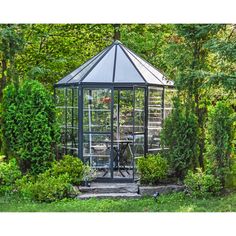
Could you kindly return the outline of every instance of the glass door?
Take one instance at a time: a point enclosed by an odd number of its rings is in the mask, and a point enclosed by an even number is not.
[[[133,133],[133,88],[119,88],[114,90],[113,128],[113,153],[114,157],[113,162],[113,178],[121,180],[129,179],[133,179],[133,157],[132,153]]]
[[[111,160],[112,150],[111,144],[112,132],[112,88],[84,88],[83,91],[83,158],[85,163],[89,164],[92,168],[96,169],[97,178],[111,178],[112,176]]]

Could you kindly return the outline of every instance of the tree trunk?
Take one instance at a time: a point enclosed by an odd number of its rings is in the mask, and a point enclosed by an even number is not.
[[[0,104],[2,101],[3,94],[3,90],[6,86],[7,78],[6,74],[7,70],[7,63],[6,59],[3,58],[2,61],[2,77],[0,83]]]
[[[113,25],[114,29],[114,37],[113,35],[114,41],[116,40],[120,40],[120,24],[115,24]]]
[[[200,134],[198,140],[199,150],[199,154],[198,159],[199,165],[202,169],[204,172],[204,157],[205,141],[205,137],[204,122],[205,108],[199,108],[199,93],[195,94],[195,102],[196,110],[195,110],[198,122],[198,126],[200,129]]]

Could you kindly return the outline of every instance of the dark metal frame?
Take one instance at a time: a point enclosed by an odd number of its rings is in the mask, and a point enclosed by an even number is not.
[[[132,54],[132,57],[136,58],[140,63],[138,56],[131,50],[122,45],[122,47],[119,41],[115,41],[114,43],[106,48],[101,52],[89,60],[88,64],[84,63],[76,72],[73,76],[71,74],[63,79],[61,83],[60,82],[54,85],[54,96],[56,93],[56,89],[61,88],[66,89],[65,96],[67,97],[68,93],[67,88],[78,88],[78,138],[78,157],[84,161],[83,150],[84,133],[103,134],[107,134],[109,133],[110,137],[111,146],[110,161],[110,177],[100,179],[100,181],[134,181],[134,170],[133,173],[132,179],[115,179],[113,173],[113,166],[114,152],[113,147],[114,139],[113,141],[114,126],[113,122],[114,112],[114,91],[118,89],[118,104],[120,104],[120,91],[130,89],[133,93],[133,111],[135,111],[135,88],[144,88],[144,103],[145,105],[144,110],[145,114],[144,121],[144,132],[142,133],[144,136],[144,157],[148,152],[148,135],[149,131],[148,128],[149,124],[148,123],[149,93],[149,87],[155,87],[162,88],[162,104],[161,108],[162,114],[162,122],[165,115],[165,106],[164,102],[165,92],[165,88],[174,88],[174,86],[167,83],[162,83],[162,81],[154,75],[150,68],[145,68],[155,77],[156,77],[160,84],[156,84],[148,83],[131,58],[128,54]],[[110,132],[88,132],[84,132],[83,128],[84,96],[84,89],[111,89],[111,122],[111,127]],[[123,82],[119,83],[114,83],[116,70],[117,50],[118,46],[123,52],[136,70],[142,78],[144,82],[127,83]],[[100,83],[85,82],[84,80],[86,77],[93,69],[105,56],[111,50],[113,46],[115,46],[114,59],[114,63],[112,77],[112,82],[98,82]],[[91,65],[86,72],[80,79],[79,82],[69,83],[74,77],[85,69],[89,65]],[[64,129],[66,134],[65,139],[65,148],[67,151],[67,112],[68,110],[67,105],[67,101],[65,101],[65,127]],[[133,143],[132,148],[134,154],[134,145],[135,131],[134,133],[135,121],[133,117]],[[144,60],[147,64],[157,70],[151,64]],[[135,167],[134,164],[135,161],[133,156],[133,171]],[[72,98],[74,95],[74,89],[73,91]],[[161,127],[163,124],[161,122]]]
[[[164,117],[164,108],[165,86],[150,85],[138,84],[131,84],[124,86],[120,84],[115,86],[108,83],[100,84],[94,84],[77,84],[77,86],[55,86],[54,91],[56,95],[56,88],[65,88],[65,96],[68,96],[67,88],[78,88],[78,138],[78,157],[84,162],[83,151],[83,141],[85,133],[102,134],[109,134],[110,136],[111,147],[110,160],[110,177],[98,178],[97,181],[110,181],[114,182],[116,181],[121,182],[119,181],[129,182],[134,180],[134,172],[135,168],[134,163],[135,162],[134,157],[132,157],[133,167],[133,174],[132,178],[116,179],[113,174],[113,161],[114,157],[113,144],[113,136],[114,126],[113,122],[114,112],[114,91],[118,89],[118,100],[120,95],[120,91],[125,90],[129,90],[133,92],[133,112],[135,109],[135,88],[144,88],[144,102],[145,106],[144,111],[145,112],[144,131],[142,134],[144,135],[144,157],[148,152],[148,111],[149,103],[148,105],[149,93],[149,87],[153,87],[162,88],[162,107],[161,105],[162,113],[162,120]],[[111,128],[110,132],[83,132],[83,113],[84,103],[83,105],[84,97],[84,89],[111,89],[111,114],[110,112],[111,118]],[[65,124],[66,140],[67,138],[67,111],[68,105],[66,100],[65,102],[65,110],[66,108],[65,117]],[[134,130],[135,124],[134,117],[133,120],[133,143],[132,148],[134,148],[134,140],[135,134]],[[173,88],[173,86],[167,86],[165,87]],[[74,89],[72,95],[74,95]],[[75,99],[72,97],[73,101]],[[64,148],[67,149],[67,146]]]

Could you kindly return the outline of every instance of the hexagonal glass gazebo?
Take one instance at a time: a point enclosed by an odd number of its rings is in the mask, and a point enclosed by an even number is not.
[[[121,42],[116,41],[75,70],[55,84],[55,90],[57,113],[61,129],[61,154],[69,154],[81,158],[83,162],[88,164],[97,170],[97,179],[116,180],[133,180],[135,171],[135,159],[141,156],[145,156],[149,152],[156,152],[160,150],[160,132],[162,128],[163,121],[171,110],[171,98],[174,91],[173,82],[167,79],[162,73],[122,44]]]

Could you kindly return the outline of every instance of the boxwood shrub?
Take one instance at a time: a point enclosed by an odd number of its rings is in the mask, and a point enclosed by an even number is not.
[[[50,172],[49,171],[45,171],[44,173],[39,174],[36,178],[29,176],[25,176],[20,180],[16,182],[19,195],[25,199],[30,199],[35,201],[44,202],[50,202],[58,200],[69,197],[74,193],[72,186],[70,183],[70,178],[68,174],[67,173],[56,176],[51,176]]]
[[[16,180],[20,178],[21,178],[21,172],[17,164],[17,163],[16,159],[13,158],[8,161],[10,162],[6,162],[4,161],[0,162],[0,193],[1,195],[8,194],[14,190],[14,185]]]
[[[59,161],[53,161],[51,168],[47,169],[45,172],[41,173],[36,176],[29,175],[25,175],[22,179],[17,181],[16,185],[19,195],[24,198],[42,202],[50,202],[73,196],[77,193],[76,192],[72,185],[78,185],[82,181],[84,173],[84,166],[82,161],[78,158],[72,156],[66,155]]]
[[[187,189],[188,193],[194,197],[207,197],[217,195],[219,194],[222,188],[222,186],[220,180],[212,174],[208,174],[205,172],[204,172],[199,168],[198,168],[196,173],[195,173],[192,171],[188,171],[188,173],[184,181],[185,184]]]
[[[148,154],[146,158],[144,157],[139,158],[137,162],[137,169],[140,176],[140,180],[141,184],[149,184],[151,185],[158,184],[159,181],[163,179],[167,176],[168,168],[168,164],[166,159],[160,156],[162,155],[158,154],[156,155],[152,154]]]
[[[66,173],[70,179],[70,183],[74,185],[79,185],[83,179],[84,171],[84,167],[83,163],[79,158],[68,155],[66,155],[59,161],[54,161],[52,165],[51,171],[51,175],[54,176],[58,176]]]

